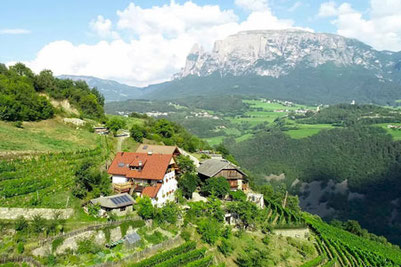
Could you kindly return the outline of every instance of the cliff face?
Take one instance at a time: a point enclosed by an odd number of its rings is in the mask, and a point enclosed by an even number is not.
[[[395,53],[377,51],[365,44],[354,39],[349,39],[338,35],[321,33],[315,33],[297,30],[267,30],[263,31],[247,31],[232,35],[223,40],[216,41],[212,52],[206,52],[196,44],[188,56],[185,68],[174,78],[181,78],[191,75],[203,77],[218,72],[222,76],[230,74],[236,76],[251,74],[262,76],[279,77],[288,74],[297,67],[315,67],[330,62],[339,67],[359,66],[375,72],[380,79],[388,73],[387,69],[396,65],[392,58]]]

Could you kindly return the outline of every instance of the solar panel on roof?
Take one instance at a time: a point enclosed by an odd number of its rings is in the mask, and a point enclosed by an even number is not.
[[[122,198],[124,202],[130,202],[130,200],[127,196],[123,196],[120,198]]]
[[[114,199],[116,198],[111,198],[111,202],[112,200],[113,204],[117,204],[116,200]]]
[[[118,203],[119,204],[123,203],[125,201],[122,201],[121,197],[117,197],[116,200]]]

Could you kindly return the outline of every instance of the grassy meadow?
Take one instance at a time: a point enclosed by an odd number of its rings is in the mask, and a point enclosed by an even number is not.
[[[94,133],[90,133],[87,128],[77,129],[75,126],[63,123],[62,119],[56,118],[37,122],[23,122],[22,128],[17,128],[14,123],[8,122],[0,121],[0,153],[9,152],[50,152],[73,151],[86,148],[91,149],[95,148],[97,144],[97,137]]]

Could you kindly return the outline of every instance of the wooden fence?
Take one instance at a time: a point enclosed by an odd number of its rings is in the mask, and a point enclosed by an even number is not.
[[[116,262],[108,262],[100,264],[94,265],[96,267],[113,267],[120,266],[125,262],[131,261],[136,262],[137,262],[151,256],[157,252],[161,250],[168,249],[170,249],[174,247],[183,243],[183,239],[179,236],[177,236],[173,238],[165,241],[159,244],[157,244],[151,247],[146,248],[143,250],[123,258]]]

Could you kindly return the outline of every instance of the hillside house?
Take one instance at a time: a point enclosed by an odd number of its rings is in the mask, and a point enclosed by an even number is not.
[[[138,153],[143,153],[162,154],[172,155],[175,157],[176,157],[182,154],[181,153],[178,147],[174,146],[170,146],[154,145],[144,144],[140,144],[136,151]]]
[[[133,210],[132,207],[134,203],[134,200],[129,194],[125,193],[124,194],[120,194],[109,196],[96,198],[91,200],[90,203],[94,205],[99,205],[101,209],[99,212],[99,216],[103,216],[106,212],[110,212],[118,216],[122,216],[125,215]]]
[[[235,191],[238,190],[247,190],[247,184],[245,180],[247,176],[239,167],[232,163],[224,159],[209,159],[202,162],[201,163],[197,170],[199,176],[201,180],[205,180],[212,177],[225,177],[229,183],[231,190]]]
[[[153,206],[162,206],[165,202],[174,200],[174,194],[177,189],[176,171],[178,167],[172,154],[153,154],[152,152],[144,153],[118,152],[113,161],[108,171],[111,176],[113,187],[115,191],[121,193],[123,192],[131,194],[135,192],[141,196],[147,196],[151,198]]]

